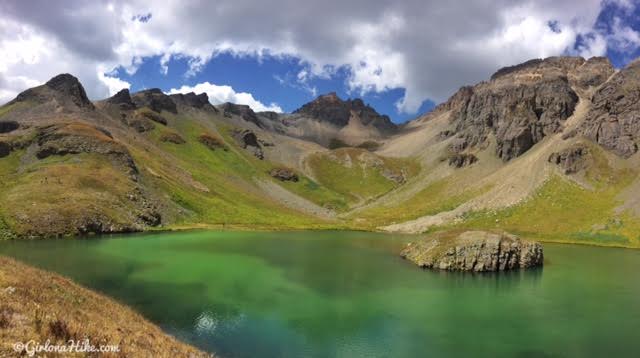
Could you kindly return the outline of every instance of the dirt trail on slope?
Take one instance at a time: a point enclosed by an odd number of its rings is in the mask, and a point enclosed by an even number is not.
[[[332,219],[336,217],[336,213],[320,206],[287,190],[276,183],[266,180],[256,180],[257,186],[268,196],[287,207],[318,217],[326,219]]]

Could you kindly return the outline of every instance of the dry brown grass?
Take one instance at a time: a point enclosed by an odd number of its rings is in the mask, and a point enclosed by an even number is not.
[[[179,341],[163,332],[157,327],[130,309],[111,299],[84,288],[61,276],[30,267],[6,257],[0,257],[0,357],[20,356],[13,349],[14,342],[26,342],[34,340],[43,344],[48,340],[62,344],[70,339],[81,341],[87,339],[94,345],[119,345],[120,353],[99,354],[100,357],[208,357],[209,355]],[[75,355],[63,354],[47,356],[62,357],[68,356],[79,357],[93,355],[76,353]]]

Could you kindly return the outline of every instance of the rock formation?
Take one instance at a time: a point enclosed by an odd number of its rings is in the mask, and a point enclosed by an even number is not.
[[[597,58],[586,61],[581,58],[567,57],[542,59],[535,59],[522,64],[501,69],[494,74],[489,82],[484,82],[472,87],[463,87],[444,104],[435,110],[451,110],[451,129],[441,133],[441,140],[456,134],[450,145],[450,149],[455,152],[460,152],[470,147],[484,146],[489,136],[495,136],[497,144],[496,155],[506,161],[521,155],[546,136],[562,131],[565,120],[572,115],[578,100],[578,96],[572,86],[582,90],[598,85],[608,78],[614,70],[607,59]]]
[[[558,166],[563,169],[565,174],[574,174],[588,167],[590,160],[590,154],[589,150],[585,145],[577,144],[561,151],[552,153],[548,159],[549,162]]]
[[[287,181],[298,182],[299,178],[297,174],[292,170],[287,168],[274,168],[269,172],[270,176],[277,179],[281,181]]]
[[[125,88],[106,100],[106,103],[113,105],[117,105],[121,110],[132,110],[136,108],[136,106],[132,100],[129,90]]]
[[[66,107],[68,109],[79,109],[90,110],[94,109],[93,103],[89,100],[83,87],[77,78],[69,74],[60,74],[51,79],[43,85],[26,90],[19,94],[11,103],[29,101],[37,103],[43,103],[51,101],[56,101],[58,106]]]
[[[352,111],[359,117],[363,125],[371,125],[380,130],[386,132],[392,132],[397,129],[396,125],[390,120],[388,116],[379,114],[371,107],[367,105],[360,99],[355,99],[341,100],[334,91],[326,95],[322,95],[293,112],[294,114],[298,114],[306,116],[316,120],[330,123],[338,127],[343,127],[347,126],[352,115]]]
[[[246,129],[244,130],[237,130],[233,132],[232,136],[241,147],[250,151],[253,155],[259,159],[264,159],[264,153],[257,137],[255,133],[250,130]]]
[[[156,112],[159,113],[163,110],[176,114],[177,114],[177,109],[176,105],[170,97],[162,92],[160,89],[154,88],[152,89],[145,90],[135,93],[132,97],[133,101],[137,107],[147,107]]]
[[[453,154],[449,157],[448,162],[449,165],[453,167],[460,168],[474,164],[478,159],[475,155],[467,153],[459,153],[457,154]]]
[[[640,140],[640,123],[639,119],[640,107],[640,60],[636,60],[616,74],[593,95],[591,108],[580,130],[584,136],[596,142],[605,148],[612,151],[622,157],[629,157],[638,151],[638,140]]]
[[[406,248],[400,253],[402,257],[411,261],[420,267],[454,271],[472,271],[476,272],[499,271],[536,267],[543,265],[543,249],[541,244],[536,242],[523,240],[513,235],[505,234],[499,234],[477,231],[470,231],[463,233],[456,237],[448,239],[441,238],[427,239],[408,244]]]
[[[193,91],[185,94],[173,94],[169,96],[177,103],[183,104],[183,105],[200,109],[206,106],[210,105],[207,93],[203,93],[196,95]]]
[[[262,127],[262,125],[255,112],[247,105],[243,105],[235,104],[227,102],[221,105],[220,108],[225,116],[229,117],[233,115],[239,116],[246,121],[250,122]]]

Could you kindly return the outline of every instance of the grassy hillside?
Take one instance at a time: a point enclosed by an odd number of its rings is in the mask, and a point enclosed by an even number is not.
[[[206,357],[210,356],[169,336],[135,312],[113,300],[88,290],[58,275],[32,268],[8,258],[0,257],[0,338],[0,357],[27,356],[27,352],[16,352],[13,345],[17,342],[25,343],[32,340],[43,344],[49,340],[51,345],[64,344],[71,339],[79,342],[88,339],[92,345],[111,345],[119,347],[120,353],[106,353],[100,355],[107,357],[141,356],[156,357]],[[74,357],[88,357],[96,355],[89,353],[77,353]]]
[[[364,149],[356,148],[340,148],[329,152],[314,154],[307,161],[319,183],[333,191],[343,196],[349,205],[359,204],[384,194],[397,187],[413,176],[418,172],[419,167],[409,159],[386,158],[378,156]]]

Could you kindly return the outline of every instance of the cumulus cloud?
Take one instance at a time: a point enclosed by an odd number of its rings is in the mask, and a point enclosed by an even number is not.
[[[297,79],[304,87],[315,77],[330,77],[339,69],[346,69],[348,90],[361,94],[399,88],[405,89],[405,96],[398,104],[398,110],[414,113],[425,99],[441,102],[459,87],[485,79],[498,68],[534,58],[565,54],[591,56],[604,54],[609,46],[637,46],[637,33],[621,24],[615,33],[601,33],[594,26],[603,6],[615,3],[628,10],[635,8],[634,0],[550,0],[440,1],[408,0],[400,2],[377,0],[302,2],[295,0],[276,0],[265,2],[249,0],[221,0],[210,2],[171,0],[155,3],[142,0],[101,2],[78,0],[60,2],[36,1],[0,2],[0,50],[4,54],[0,62],[0,73],[6,77],[27,76],[31,80],[43,81],[62,70],[78,74],[92,97],[100,97],[121,84],[104,76],[119,65],[132,75],[147,56],[159,56],[164,73],[173,57],[187,58],[189,66],[186,77],[196,75],[209,60],[223,52],[253,56],[292,56],[299,58],[305,69],[304,75]],[[0,87],[1,94],[15,91],[13,87]]]
[[[208,82],[199,83],[194,86],[183,86],[178,89],[170,89],[169,94],[183,93],[183,94],[191,92],[200,93],[207,93],[209,100],[214,105],[228,102],[247,105],[251,107],[255,111],[272,111],[280,113],[283,112],[281,107],[274,103],[266,105],[255,99],[252,94],[245,92],[236,92],[231,86],[223,85],[216,85]]]

